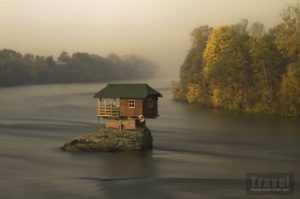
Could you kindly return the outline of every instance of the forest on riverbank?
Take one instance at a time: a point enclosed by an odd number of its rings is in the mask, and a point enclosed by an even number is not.
[[[111,54],[105,57],[102,57],[98,55],[79,52],[70,55],[66,52],[62,52],[56,60],[51,56],[42,56],[30,54],[23,54],[8,49],[0,50],[0,86],[8,86],[30,84],[64,83],[88,82],[105,81],[130,79],[139,78],[148,78],[153,77],[158,69],[158,65],[147,59],[139,56],[133,55],[119,56],[115,54]]]
[[[300,116],[300,4],[293,4],[285,6],[281,14],[282,22],[266,31],[264,24],[257,22],[249,25],[248,20],[244,19],[238,24],[224,26],[213,28],[206,25],[195,29],[191,34],[192,38],[192,46],[180,70],[180,82],[174,82],[173,89],[173,93],[174,99],[186,101],[189,103],[199,103],[208,106],[243,112],[254,112],[287,115],[290,116]]]

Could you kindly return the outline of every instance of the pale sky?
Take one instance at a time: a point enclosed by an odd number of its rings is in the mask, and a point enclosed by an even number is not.
[[[280,22],[279,14],[286,3],[300,2],[300,0],[0,0],[0,49],[7,48],[23,53],[58,56],[62,51],[66,51],[70,54],[78,51],[98,54],[104,56],[112,52],[120,55],[131,54],[138,54],[146,57],[161,65],[161,76],[178,76],[178,68],[182,63],[190,47],[190,32],[195,28],[201,25],[219,26],[236,23],[245,17],[251,22],[262,21],[268,28]]]

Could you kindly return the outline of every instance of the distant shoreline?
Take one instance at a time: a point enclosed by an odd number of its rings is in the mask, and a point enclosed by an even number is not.
[[[21,55],[23,54],[8,49],[0,50],[0,87],[4,87],[24,85],[49,84],[58,83],[62,84],[71,83],[101,82],[119,80],[126,80],[144,78],[151,78],[155,76],[159,67],[157,64],[143,57],[135,55],[130,55],[120,56],[113,54],[103,57],[98,55],[81,52],[74,53],[70,55],[66,52],[62,52],[56,60],[51,56],[46,57],[37,55],[27,54]]]
[[[32,83],[24,84],[10,85],[4,86],[0,85],[0,89],[3,88],[9,88],[25,86],[34,86],[51,85],[56,85],[79,84],[87,84],[100,83],[115,82],[126,81],[124,82],[135,80],[150,80],[156,78],[154,77],[151,77],[147,78],[138,78],[122,79],[104,80],[95,81],[77,82],[57,82],[39,83]]]

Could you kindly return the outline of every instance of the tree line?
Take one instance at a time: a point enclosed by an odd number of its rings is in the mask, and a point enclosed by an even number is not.
[[[62,52],[56,60],[51,56],[42,56],[30,54],[23,54],[7,49],[0,50],[0,86],[7,86],[29,84],[63,83],[85,82],[117,80],[139,78],[149,78],[154,76],[158,68],[158,65],[145,58],[135,55],[119,56],[115,54],[111,54],[106,57],[102,57],[98,55],[79,52],[70,55],[66,52]]]
[[[214,28],[207,26],[201,26],[192,31],[191,35],[192,39],[192,46],[181,67],[180,72],[180,81],[173,84],[173,93],[174,99],[187,101],[189,103],[198,103],[209,106],[244,112],[254,112],[287,115],[290,116],[300,116],[300,4],[293,4],[285,6],[281,14],[281,22],[267,31],[263,23],[257,22],[249,25],[248,20],[244,19],[239,24],[221,26]]]

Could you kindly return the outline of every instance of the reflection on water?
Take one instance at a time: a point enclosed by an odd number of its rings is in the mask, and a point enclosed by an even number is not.
[[[196,105],[189,105],[171,100],[170,86],[171,80],[145,80],[165,96],[159,100],[159,118],[155,120],[148,120],[147,124],[151,128],[154,139],[154,150],[144,152],[92,153],[68,153],[60,151],[59,147],[74,136],[84,132],[93,131],[99,127],[96,117],[96,102],[92,97],[94,93],[106,85],[98,83],[88,84],[25,86],[0,89],[0,184],[0,198],[180,198],[247,198],[244,187],[246,172],[293,172],[298,181],[300,168],[300,120],[296,118],[288,118],[266,115],[232,113],[222,110],[214,110]],[[299,198],[299,192],[296,186],[295,194],[284,198]]]

